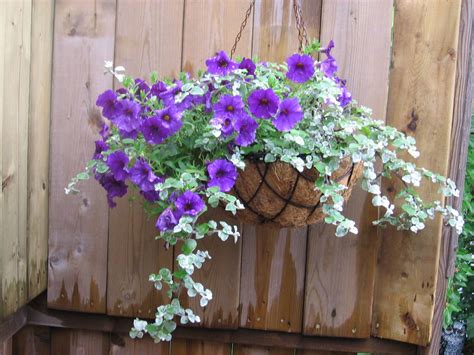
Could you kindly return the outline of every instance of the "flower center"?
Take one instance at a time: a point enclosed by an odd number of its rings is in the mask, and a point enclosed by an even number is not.
[[[225,171],[221,170],[218,170],[216,173],[216,177],[219,178],[221,178],[225,176],[225,174],[226,176]]]
[[[268,99],[266,98],[262,98],[260,101],[261,104],[266,105],[268,104]]]
[[[230,125],[231,121],[227,119],[223,122],[224,127],[228,127]]]
[[[232,105],[228,105],[226,109],[228,112],[234,112],[234,107]]]
[[[170,119],[171,119],[169,114],[167,114],[163,116],[163,119],[166,121],[170,121]]]
[[[225,60],[221,60],[218,62],[218,66],[222,68],[226,68],[228,66],[228,62]]]
[[[193,204],[191,202],[187,202],[184,206],[184,209],[187,211],[192,209],[193,208]]]
[[[283,115],[287,115],[288,113],[288,108],[287,110],[286,108],[281,111],[281,112]]]
[[[296,68],[299,69],[304,69],[304,64],[300,62],[296,64]]]

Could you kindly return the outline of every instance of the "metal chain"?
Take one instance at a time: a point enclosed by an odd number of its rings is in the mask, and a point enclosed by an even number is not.
[[[244,30],[247,24],[248,20],[255,5],[256,0],[252,0],[249,7],[246,12],[244,19],[241,25],[238,33],[236,37],[232,48],[230,54],[230,58],[232,58],[235,53],[237,45],[241,38],[243,30]]]
[[[302,14],[301,6],[299,4],[298,0],[293,0],[293,7],[295,15],[296,21],[296,26],[298,30],[299,48],[299,52],[303,52],[303,46],[307,46],[308,45],[308,41],[307,34]]]
[[[298,30],[299,52],[302,52],[304,46],[309,44],[308,40],[305,25],[302,14],[301,6],[299,4],[298,0],[293,0],[293,8],[295,16],[296,22],[296,26]],[[252,11],[255,6],[256,0],[252,0],[249,7],[246,12],[243,22],[242,22],[238,33],[236,37],[230,53],[230,58],[232,58],[235,53],[238,44],[241,38],[243,31],[246,26]]]

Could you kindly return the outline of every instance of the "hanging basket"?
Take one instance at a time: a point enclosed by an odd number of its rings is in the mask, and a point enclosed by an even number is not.
[[[323,219],[324,215],[320,201],[321,193],[315,189],[314,183],[318,177],[318,173],[314,170],[305,170],[300,173],[289,164],[282,162],[270,163],[247,161],[245,170],[240,170],[238,178],[232,192],[245,206],[245,210],[239,210],[237,215],[243,222],[253,224],[263,224],[278,228],[287,227],[299,227],[316,223]],[[353,187],[362,174],[362,163],[353,164],[350,158],[346,158],[341,161],[341,165],[332,175],[332,180],[349,187],[342,193],[346,202],[349,198]]]

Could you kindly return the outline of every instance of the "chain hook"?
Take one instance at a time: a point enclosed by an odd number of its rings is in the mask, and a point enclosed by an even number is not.
[[[299,48],[299,52],[303,52],[303,47],[308,45],[307,33],[306,30],[304,20],[303,20],[301,7],[298,0],[293,0],[293,8],[296,21],[296,25],[298,32]],[[238,44],[241,38],[243,31],[245,28],[250,17],[252,10],[254,9],[256,0],[252,0],[249,7],[246,12],[243,22],[242,22],[238,33],[236,37],[230,53],[230,58],[233,58]]]

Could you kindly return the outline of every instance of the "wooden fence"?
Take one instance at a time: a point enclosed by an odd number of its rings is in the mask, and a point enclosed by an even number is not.
[[[2,181],[2,189],[0,200],[0,320],[45,290],[47,276],[48,202],[48,170],[50,109],[53,30],[53,5],[52,1],[36,0],[2,1],[0,3],[0,76],[0,165]]]
[[[176,76],[182,69],[194,74],[217,49],[230,50],[250,0],[56,0],[54,7],[54,46],[51,97],[49,224],[47,300],[49,308],[122,317],[153,318],[155,307],[167,299],[148,282],[148,274],[173,265],[173,250],[166,250],[155,239],[154,221],[147,219],[138,200],[122,199],[115,209],[108,210],[104,192],[94,181],[82,184],[80,196],[65,196],[64,188],[91,156],[102,118],[94,103],[98,94],[115,84],[110,76],[102,76],[104,60],[112,60],[137,78],[156,70],[160,76]],[[429,345],[442,311],[446,273],[456,241],[437,218],[419,235],[375,228],[370,222],[377,213],[363,190],[356,188],[348,206],[348,214],[358,222],[360,235],[336,239],[332,226],[316,225],[308,228],[276,230],[240,224],[243,236],[238,242],[204,239],[200,243],[213,257],[195,276],[214,292],[214,300],[200,312],[203,327],[214,329],[219,342],[186,339],[188,333],[171,344],[172,354],[229,354],[233,345],[233,354],[291,354],[305,342],[324,337],[363,339],[358,345],[379,337],[422,346]],[[472,18],[472,0],[300,0],[309,37],[328,43],[333,38],[339,71],[357,101],[373,109],[374,116],[416,138],[421,154],[419,164],[462,182],[465,152],[469,76]],[[44,289],[46,266],[49,84],[53,10],[50,1],[24,0],[6,3],[9,11],[0,13],[0,23],[12,45],[0,64],[3,99],[0,104],[3,117],[2,146],[2,249],[0,253],[2,307],[0,317],[7,315]],[[291,0],[257,0],[250,22],[243,34],[236,54],[280,62],[297,49],[298,41]],[[168,344],[155,346],[149,341],[134,342],[107,329],[92,328],[96,331],[47,330],[48,347],[67,353],[92,346],[113,353],[168,353]],[[13,342],[13,348],[45,331],[27,327]],[[383,185],[386,193],[393,193],[397,185],[387,180]],[[435,354],[439,333],[431,346],[423,351]],[[244,329],[260,331],[243,341]],[[346,351],[350,349],[319,345],[319,349]],[[289,333],[288,338],[270,335],[274,331]],[[422,195],[437,194],[427,187],[421,188]],[[199,310],[194,299],[181,301]],[[47,326],[44,317],[32,323]],[[273,341],[263,342],[266,333]],[[297,354],[323,354],[304,351]]]

